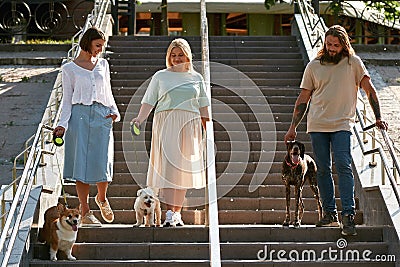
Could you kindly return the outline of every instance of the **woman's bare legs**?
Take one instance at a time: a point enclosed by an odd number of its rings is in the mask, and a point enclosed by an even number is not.
[[[166,209],[175,212],[180,212],[182,209],[183,203],[185,199],[187,189],[184,189],[164,188],[160,190],[162,190],[163,200],[166,204]]]
[[[90,211],[88,200],[89,200],[89,193],[90,185],[88,184],[83,183],[79,181],[76,181],[76,189],[78,196],[81,208],[81,215],[83,216],[88,212]]]
[[[98,193],[97,194],[98,200],[102,202],[104,202],[106,199],[107,191],[109,183],[110,182],[98,182],[100,183],[96,183]]]
[[[88,184],[83,183],[79,181],[76,181],[76,189],[78,196],[80,204],[81,211],[81,215],[84,216],[90,211],[89,202],[89,197],[90,185]],[[98,193],[97,192],[97,197],[100,202],[105,202],[106,200],[106,196],[109,182],[100,182],[96,184]]]

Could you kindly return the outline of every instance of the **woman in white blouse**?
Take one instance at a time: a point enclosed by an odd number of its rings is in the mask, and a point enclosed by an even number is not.
[[[98,193],[95,197],[95,201],[100,208],[102,217],[107,222],[114,221],[114,215],[106,196],[108,185],[112,180],[113,170],[113,138],[112,125],[114,121],[120,121],[120,116],[111,89],[109,67],[108,63],[105,59],[96,57],[102,52],[106,39],[104,33],[94,27],[87,30],[83,35],[80,42],[81,51],[77,58],[71,62],[65,64],[62,68],[62,75],[63,97],[61,106],[62,110],[59,122],[53,133],[57,136],[65,136],[64,179],[75,182],[80,205],[83,225],[96,226],[101,226],[100,222],[93,214],[88,204],[90,184],[96,184]]]

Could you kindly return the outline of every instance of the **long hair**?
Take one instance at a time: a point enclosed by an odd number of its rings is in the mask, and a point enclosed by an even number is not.
[[[177,47],[181,49],[186,57],[190,60],[187,63],[186,62],[188,71],[193,71],[192,54],[191,49],[189,44],[185,39],[181,38],[176,38],[178,39],[174,39],[170,44],[167,50],[166,57],[166,64],[167,68],[173,67],[172,66],[171,57],[170,59],[172,49]]]
[[[326,31],[324,44],[322,49],[318,51],[316,58],[316,59],[320,60],[321,64],[323,63],[323,59],[324,59],[326,55],[330,55],[326,48],[325,44],[327,36],[331,36],[338,37],[340,43],[343,49],[342,52],[343,56],[349,57],[355,54],[354,50],[351,45],[349,37],[346,31],[342,26],[338,25],[333,25]]]

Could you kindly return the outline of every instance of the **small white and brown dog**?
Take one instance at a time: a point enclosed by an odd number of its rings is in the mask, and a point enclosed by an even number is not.
[[[64,251],[67,256],[67,259],[73,261],[77,259],[71,254],[73,246],[77,238],[78,226],[80,222],[81,217],[78,209],[70,209],[66,207],[62,204],[58,202],[57,206],[54,206],[47,209],[44,215],[44,224],[42,229],[40,229],[38,241],[44,243],[44,242],[50,246],[50,260],[54,261],[58,260],[56,256],[58,250]]]
[[[154,192],[151,188],[147,187],[148,188],[139,189],[137,192],[137,197],[134,203],[134,209],[136,213],[136,224],[133,226],[136,227],[143,225],[143,219],[145,219],[144,223],[146,227],[154,226],[158,227],[161,226],[161,213],[160,202]]]

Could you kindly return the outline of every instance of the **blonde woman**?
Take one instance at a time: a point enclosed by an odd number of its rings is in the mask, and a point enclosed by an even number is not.
[[[147,177],[147,185],[155,189],[160,189],[160,195],[167,208],[164,226],[171,227],[184,225],[181,216],[181,212],[187,189],[192,188],[204,188],[206,183],[203,161],[203,147],[202,126],[209,117],[208,110],[210,102],[206,95],[204,81],[201,75],[193,70],[191,47],[186,40],[180,38],[172,41],[167,49],[166,58],[166,68],[155,73],[152,78],[141,102],[141,106],[138,116],[131,121],[138,126],[145,121],[155,106],[153,122],[150,158]]]

